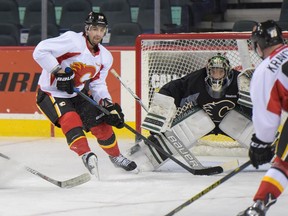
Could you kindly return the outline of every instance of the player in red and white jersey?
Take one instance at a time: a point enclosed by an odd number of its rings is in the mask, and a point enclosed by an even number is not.
[[[43,68],[39,81],[39,88],[37,96],[37,105],[45,115],[49,118],[52,123],[61,128],[66,137],[70,149],[76,152],[83,159],[83,163],[92,174],[98,175],[97,161],[97,157],[90,149],[84,131],[90,131],[97,139],[100,146],[109,156],[112,162],[116,167],[120,167],[128,171],[135,170],[137,166],[135,162],[129,160],[121,154],[118,145],[112,126],[119,128],[124,128],[124,115],[119,104],[113,103],[106,84],[106,78],[113,62],[112,54],[103,46],[100,43],[105,35],[107,30],[108,23],[104,14],[100,13],[90,12],[85,21],[85,28],[83,32],[79,33],[68,31],[57,37],[44,40],[37,45],[33,53],[34,60]],[[111,115],[104,115],[90,103],[73,91],[75,87],[88,95],[88,90],[95,101],[107,109]]]
[[[262,180],[260,185],[253,199],[255,203],[250,207],[237,215],[242,216],[264,216],[271,205],[275,203],[277,199],[287,186],[288,182],[288,120],[284,123],[283,128],[278,141],[276,142],[276,146],[272,145],[280,123],[282,111],[288,111],[288,46],[284,44],[281,28],[273,21],[269,20],[258,24],[253,29],[251,38],[256,52],[263,60],[254,72],[251,83],[250,91],[253,107],[253,113],[252,117],[255,133],[252,138],[249,151],[249,157],[254,167],[258,169],[258,166],[270,162],[276,151],[276,156],[272,163],[271,167],[266,173]]]

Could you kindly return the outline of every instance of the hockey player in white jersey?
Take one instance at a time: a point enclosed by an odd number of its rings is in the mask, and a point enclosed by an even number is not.
[[[275,21],[269,20],[268,21],[259,23],[253,28],[252,35],[252,41],[255,51],[263,60],[253,73],[250,90],[253,107],[253,117],[252,119],[255,131],[250,145],[249,154],[251,162],[257,170],[258,166],[270,162],[274,155],[275,146],[271,145],[275,138],[280,122],[282,110],[288,112],[288,46],[284,44],[281,30]],[[237,216],[265,216],[268,209],[276,200],[281,194],[287,186],[288,182],[288,140],[287,136],[288,130],[288,122],[286,118],[278,143],[276,141],[276,156],[272,162],[271,168],[266,172],[256,193],[253,198],[254,204],[242,212]],[[283,215],[288,214],[283,212]]]
[[[86,18],[84,31],[79,33],[68,31],[57,37],[44,40],[37,45],[33,53],[33,59],[43,68],[39,81],[39,89],[37,95],[37,105],[55,126],[60,127],[67,140],[70,149],[78,154],[83,159],[83,163],[91,173],[97,175],[98,171],[97,164],[97,156],[91,151],[86,137],[84,131],[90,131],[96,138],[101,148],[108,154],[111,161],[116,167],[120,167],[128,171],[137,170],[137,166],[135,162],[131,161],[122,155],[119,150],[117,140],[113,131],[112,126],[119,128],[124,128],[124,115],[119,104],[113,103],[106,84],[106,78],[113,62],[113,58],[110,52],[100,43],[105,35],[107,30],[108,23],[104,14],[92,12]],[[87,94],[89,93],[94,100],[109,111],[111,115],[105,115],[98,110],[92,105],[74,92],[74,87]],[[85,83],[88,89],[84,88]]]

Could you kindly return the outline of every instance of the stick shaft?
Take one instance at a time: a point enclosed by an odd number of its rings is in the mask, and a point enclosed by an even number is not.
[[[250,160],[249,160],[229,173],[219,180],[215,182],[188,200],[164,216],[171,216],[183,209],[185,207],[189,205],[200,198],[204,195],[211,191],[232,177],[239,173],[251,164]]]
[[[120,82],[128,91],[139,103],[146,112],[148,112],[148,107],[146,107],[140,98],[125,84],[122,79],[114,69],[111,69],[110,71]]]

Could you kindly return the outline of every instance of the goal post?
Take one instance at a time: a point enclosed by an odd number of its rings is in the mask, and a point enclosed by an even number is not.
[[[251,67],[255,67],[262,61],[253,50],[250,38],[252,33],[246,32],[243,33],[229,32],[212,33],[195,33],[173,34],[143,34],[138,36],[136,40],[136,93],[146,107],[149,107],[154,94],[166,83],[171,80],[176,79],[201,68],[205,67],[209,58],[218,53],[225,54],[228,58],[233,69],[242,70]],[[136,126],[136,130],[141,131],[141,123],[145,116],[145,112],[137,102],[136,104],[136,116],[135,120]],[[287,33],[283,36],[287,39]]]

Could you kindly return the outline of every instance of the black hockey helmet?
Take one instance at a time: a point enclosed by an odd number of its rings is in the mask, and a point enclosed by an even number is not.
[[[207,64],[206,67],[207,77],[205,78],[206,84],[206,88],[211,97],[215,98],[219,98],[223,96],[225,92],[225,90],[230,84],[232,80],[233,76],[230,64],[228,58],[223,55],[219,53],[216,53],[218,54],[214,56],[209,59]],[[213,77],[213,73],[212,73],[215,68],[219,68],[224,70],[224,76],[220,78],[217,78]]]
[[[106,18],[104,14],[102,13],[90,12],[87,17],[85,21],[86,26],[87,25],[92,25],[94,26],[99,25],[104,25],[106,28],[108,25],[108,23]]]
[[[268,21],[257,23],[254,27],[252,31],[252,35],[251,39],[254,47],[255,52],[258,44],[263,51],[265,48],[279,44],[283,44],[284,42],[282,35],[282,31],[275,21],[271,20],[266,20]]]

